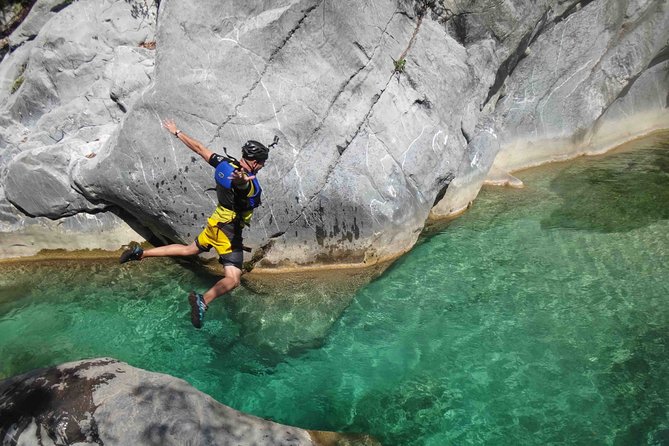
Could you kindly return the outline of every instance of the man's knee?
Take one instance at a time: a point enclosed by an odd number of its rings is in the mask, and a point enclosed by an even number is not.
[[[238,287],[241,282],[241,271],[239,268],[231,266],[225,266],[225,278],[228,279],[230,285],[234,288]]]
[[[239,279],[233,279],[230,284],[231,286],[231,290],[236,289],[240,284],[241,283]]]
[[[235,288],[239,286],[241,282],[240,277],[238,276],[233,276],[231,277],[230,278],[230,282],[233,288]]]

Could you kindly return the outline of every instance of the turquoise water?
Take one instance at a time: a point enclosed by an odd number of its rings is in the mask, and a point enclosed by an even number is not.
[[[446,227],[429,231],[415,248],[374,281],[353,295],[312,282],[289,294],[257,294],[238,288],[228,300],[212,304],[204,330],[191,329],[185,295],[194,286],[202,290],[213,278],[163,258],[120,267],[112,262],[4,267],[0,279],[0,379],[34,368],[87,357],[112,356],[138,367],[179,376],[225,404],[273,420],[312,429],[371,433],[385,445],[667,445],[669,436],[669,136],[665,134],[639,141],[635,150],[529,170],[517,175],[526,183],[525,189],[484,189],[471,209]]]

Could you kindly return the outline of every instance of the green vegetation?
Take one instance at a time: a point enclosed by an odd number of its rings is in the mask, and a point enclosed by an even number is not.
[[[11,89],[10,94],[13,94],[20,88],[24,81],[24,73],[26,69],[26,64],[24,64],[19,68],[19,72],[12,85]]]
[[[23,20],[30,10],[35,1],[36,0],[0,0],[0,39],[7,37]]]
[[[394,71],[397,73],[403,73],[405,69],[406,63],[406,59],[402,57],[401,56],[398,60],[393,59],[394,67]]]

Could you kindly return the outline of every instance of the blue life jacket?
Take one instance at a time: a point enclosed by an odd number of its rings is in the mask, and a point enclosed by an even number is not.
[[[216,167],[215,174],[215,179],[218,185],[228,189],[232,188],[232,182],[229,178],[235,170],[239,168],[239,166],[234,166],[228,161],[223,161]]]
[[[247,196],[247,191],[236,189],[229,178],[234,171],[241,168],[235,159],[230,158],[217,165],[215,172],[214,177],[217,184],[216,188],[219,204],[228,209],[238,212],[251,210],[261,205],[261,196],[262,190],[257,177],[251,180],[253,185],[254,193],[251,197]]]

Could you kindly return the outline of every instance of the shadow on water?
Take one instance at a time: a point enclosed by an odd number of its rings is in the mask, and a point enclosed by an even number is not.
[[[386,408],[394,408],[394,410],[386,410],[379,415],[383,421],[384,426],[392,427],[387,434],[391,438],[384,438],[384,444],[409,444],[416,438],[428,438],[443,429],[444,418],[461,404],[463,399],[462,393],[449,387],[448,380],[423,373],[402,382],[397,386],[380,391],[369,392],[362,397],[351,423],[350,429],[363,432],[372,432],[377,428],[379,419],[371,419],[367,414],[375,412],[379,407]]]
[[[242,275],[242,285],[229,295],[224,296],[211,306],[208,315],[212,320],[228,318],[234,325],[235,337],[222,339],[212,337],[210,344],[217,354],[214,363],[220,362],[223,368],[230,357],[244,357],[244,362],[239,365],[240,371],[255,375],[272,375],[276,366],[289,358],[296,358],[323,346],[333,326],[352,302],[357,290],[382,272],[385,266],[378,266],[367,269],[302,271],[283,275],[253,272]],[[202,262],[181,262],[180,266],[187,269],[200,279],[199,285],[206,287],[198,290],[202,291],[222,277],[223,272]]]
[[[669,219],[669,144],[665,143],[662,147],[637,152],[636,156],[630,161],[629,155],[615,154],[595,164],[589,164],[586,170],[581,164],[570,167],[550,183],[550,188],[562,198],[562,205],[540,222],[543,229],[552,229],[561,228],[606,233],[626,232],[647,226],[657,221]]]

